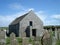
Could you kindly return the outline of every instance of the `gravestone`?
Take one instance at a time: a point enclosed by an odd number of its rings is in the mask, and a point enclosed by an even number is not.
[[[8,30],[4,29],[5,33],[5,38],[7,38],[6,31]]]
[[[41,45],[40,39],[41,41],[40,37],[35,37],[34,40],[34,45]]]
[[[28,45],[29,44],[28,39],[29,38],[23,37],[22,40],[22,45]]]
[[[60,27],[58,30],[58,37],[60,41]]]
[[[31,45],[33,44],[29,44],[27,45]]]
[[[35,41],[34,44],[35,45],[40,45],[40,42],[39,41]]]
[[[4,30],[0,30],[0,45],[5,45],[6,41],[5,40],[5,31]]]
[[[51,38],[49,32],[46,30],[45,30],[43,35],[41,39],[41,44],[44,45],[52,45]]]
[[[60,39],[60,32],[59,34],[59,41]]]
[[[60,38],[60,29],[58,27],[57,32],[57,40],[59,40]]]
[[[14,33],[11,33],[10,36],[10,44],[13,45],[18,45],[18,42],[17,41]]]
[[[57,40],[57,31],[55,31],[55,37]]]

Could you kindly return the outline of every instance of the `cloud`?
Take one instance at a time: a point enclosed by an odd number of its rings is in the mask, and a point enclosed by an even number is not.
[[[8,28],[8,26],[13,20],[22,15],[28,12],[30,9],[26,9],[26,10],[18,12],[18,13],[11,15],[0,15],[0,27],[3,27],[7,26]],[[32,8],[31,7],[31,9],[32,9]]]
[[[3,26],[7,26],[16,18],[30,11],[31,10],[35,10],[32,8],[28,9],[27,9],[24,11],[19,12],[13,15],[7,15],[3,16],[5,15],[0,15],[0,19],[1,17],[0,22],[0,26],[2,27]],[[39,18],[40,18],[44,21],[46,17],[44,17],[46,16],[41,13],[44,11],[40,11],[36,12],[36,13]]]
[[[48,16],[49,15],[46,15],[44,11],[40,11],[36,12],[37,15],[44,23],[45,21]]]
[[[19,3],[11,3],[13,4],[8,4],[8,7],[11,9],[16,10],[20,10],[27,11],[34,10],[34,8],[26,8]]]
[[[0,15],[0,27],[8,26],[14,19],[28,12],[24,11],[21,11],[23,12],[18,12],[17,14],[11,15],[6,15],[4,16],[5,15]]]
[[[17,3],[13,3],[8,5],[9,7],[10,8],[16,10],[25,10],[25,9],[21,4]]]
[[[60,21],[58,20],[53,19],[51,20],[46,20],[44,23],[44,25],[60,25]]]
[[[12,15],[5,15],[5,16],[4,15],[0,15],[0,27],[7,26],[16,18],[28,12],[28,11],[30,11],[30,10],[34,10],[37,15],[43,21],[44,25],[60,25],[60,23],[59,23],[60,21],[59,20],[56,20],[56,19],[60,19],[59,17],[60,17],[60,15],[51,15],[50,16],[46,14],[46,12],[45,11],[38,11],[36,12],[34,9],[34,8],[29,8],[24,10],[24,11],[21,11],[17,13]],[[57,18],[55,19],[55,18]]]
[[[34,8],[29,8],[28,11],[34,10]]]
[[[56,19],[60,19],[60,14],[55,14],[57,15],[52,15],[51,17]]]
[[[36,12],[36,13],[41,20],[42,20],[44,25],[60,25],[60,15],[48,15],[47,12],[43,11],[40,11]]]

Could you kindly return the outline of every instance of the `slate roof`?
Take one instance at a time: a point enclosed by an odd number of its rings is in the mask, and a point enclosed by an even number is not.
[[[25,16],[29,14],[29,12],[15,19],[10,25],[13,25],[19,23]]]

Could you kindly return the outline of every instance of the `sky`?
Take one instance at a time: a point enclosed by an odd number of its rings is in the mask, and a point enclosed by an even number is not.
[[[6,27],[4,26],[8,27],[11,22],[16,18],[30,11],[31,10],[32,10],[36,13],[34,14],[38,14],[37,15],[43,22],[43,24],[44,26],[49,25],[60,25],[60,0],[0,0],[0,27]]]

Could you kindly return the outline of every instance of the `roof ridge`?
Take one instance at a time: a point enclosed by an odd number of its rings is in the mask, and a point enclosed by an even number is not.
[[[27,15],[31,12],[30,11],[16,18],[11,24],[12,26],[12,24],[16,24],[20,21]]]

